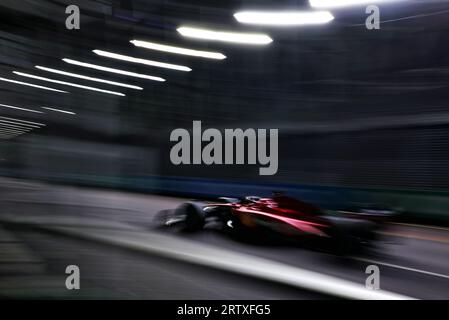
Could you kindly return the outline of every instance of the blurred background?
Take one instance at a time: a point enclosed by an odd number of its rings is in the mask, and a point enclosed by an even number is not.
[[[449,267],[447,263],[449,234],[445,228],[449,223],[449,107],[448,103],[449,49],[449,0],[388,1],[380,3],[380,30],[368,30],[365,25],[367,4],[329,8],[335,19],[325,24],[277,27],[239,23],[233,16],[235,12],[250,10],[314,10],[308,0],[272,1],[90,0],[2,0],[0,4],[0,176],[0,210],[5,219],[21,217],[28,223],[63,223],[57,219],[69,216],[81,225],[94,218],[99,226],[105,221],[146,226],[157,211],[174,207],[186,197],[211,198],[218,196],[269,195],[272,190],[281,190],[326,209],[338,209],[354,203],[374,203],[398,209],[402,214],[400,223],[415,225],[393,225],[386,246],[390,255],[383,263],[403,268],[388,267],[388,289],[415,297],[447,299]],[[64,276],[62,267],[75,257],[92,272],[91,289],[84,297],[161,298],[316,298],[315,294],[234,277],[166,261],[148,261],[143,257],[109,248],[98,248],[54,235],[43,235],[6,224],[4,232],[19,248],[1,244],[8,253],[0,282],[0,294],[5,297],[64,297],[69,293],[49,285]],[[279,128],[279,170],[275,176],[259,176],[259,165],[193,165],[175,166],[170,161],[170,132],[177,128],[191,129],[193,120],[201,120],[204,128]],[[192,239],[299,265],[361,283],[365,270],[357,265],[349,267],[318,253],[302,252],[302,259],[290,258],[294,254],[274,248],[243,248],[211,234]],[[181,26],[192,26],[206,29],[267,34],[274,40],[265,46],[200,40],[183,36],[177,29]],[[185,48],[222,53],[227,59],[215,60],[169,53],[135,46],[129,41],[134,39]],[[114,59],[96,54],[92,49],[188,67],[190,72],[163,68]],[[84,63],[164,78],[165,82],[126,76],[68,63],[61,59],[70,59]],[[80,30],[67,30],[65,8],[76,4],[80,10]],[[35,66],[136,86],[143,90],[71,77]],[[94,87],[124,95],[92,91],[30,77],[29,75]],[[22,275],[51,274],[51,281],[41,276],[25,282]],[[41,282],[50,287],[47,291],[38,289]],[[108,268],[99,264],[109,260]]]

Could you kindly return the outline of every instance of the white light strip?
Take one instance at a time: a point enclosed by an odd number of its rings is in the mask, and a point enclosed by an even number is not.
[[[328,11],[280,11],[276,12],[262,11],[244,11],[233,14],[236,20],[241,23],[258,25],[281,26],[289,26],[310,25],[327,23],[333,20],[334,16]]]
[[[94,53],[100,56],[119,60],[136,63],[163,68],[175,70],[188,72],[192,71],[192,69],[188,67],[184,66],[165,63],[149,60],[138,58],[128,56],[109,52],[100,50],[93,50]]]
[[[6,127],[0,126],[0,131],[5,131],[15,133],[23,133],[31,131],[31,129],[29,130],[22,130]]]
[[[27,124],[21,123],[19,123],[11,121],[0,119],[0,125],[2,124],[6,124],[15,125],[20,127],[29,128],[40,128],[39,126]]]
[[[165,79],[158,77],[147,75],[131,72],[118,69],[100,66],[88,63],[86,63],[70,59],[64,58],[63,61],[70,64],[77,65],[83,67],[90,68],[102,71],[120,74],[123,75],[139,78],[157,81],[163,82],[166,80]]]
[[[52,108],[48,107],[41,107],[44,109],[53,111],[63,113],[74,115],[76,115],[76,113],[72,112],[59,109]]]
[[[25,73],[14,71],[12,72],[17,75],[35,79],[59,84],[64,85],[66,85],[83,89],[105,93],[113,95],[124,96],[126,95],[122,93],[106,90],[101,89],[77,84],[61,81],[43,77],[33,75]]]
[[[208,40],[246,44],[259,45],[270,44],[273,40],[269,36],[265,34],[249,33],[241,33],[227,32],[217,31],[187,27],[180,27],[176,30],[183,36],[192,38]]]
[[[135,46],[153,50],[166,52],[185,55],[199,57],[222,60],[227,57],[221,53],[215,52],[202,51],[196,50],[177,47],[173,46],[163,45],[151,42],[136,40],[131,40],[130,42],[135,45]]]
[[[0,128],[7,128],[12,130],[21,131],[26,131],[33,130],[33,128],[26,128],[13,125],[2,123],[0,123]]]
[[[42,113],[44,112],[29,109],[13,106],[4,104],[0,104],[1,107],[4,107],[14,109],[30,112],[38,113]]]
[[[48,87],[37,85],[19,81],[14,80],[1,77],[0,76],[0,81],[10,82],[13,83],[21,85],[28,86],[41,89],[57,92],[62,93],[69,93],[66,91],[60,90]]]
[[[8,117],[0,116],[1,119],[5,119],[15,121],[19,121],[17,122],[32,124],[42,126],[46,126],[45,124],[41,123],[33,122],[19,119],[13,118]]]
[[[139,90],[143,90],[143,88],[138,86],[131,85],[117,82],[107,80],[91,77],[78,74],[71,73],[59,70],[41,66],[34,66],[38,69],[54,73],[63,75],[82,79],[92,81],[109,84],[112,85],[119,86],[127,88]]]
[[[389,2],[394,2],[405,1],[407,0],[309,0],[311,6],[315,8],[335,8],[349,6],[363,5],[374,4]]]

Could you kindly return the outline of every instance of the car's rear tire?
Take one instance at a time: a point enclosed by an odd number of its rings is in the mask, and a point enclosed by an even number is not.
[[[184,216],[183,230],[185,231],[192,232],[200,230],[204,227],[205,223],[205,217],[203,209],[201,205],[197,203],[193,202],[182,204],[182,205],[176,209],[176,215]]]

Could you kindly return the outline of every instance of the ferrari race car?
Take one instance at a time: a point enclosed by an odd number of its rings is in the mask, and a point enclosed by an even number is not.
[[[192,232],[198,231],[208,226],[210,222],[219,223],[220,227],[235,234],[252,237],[261,242],[269,238],[280,238],[291,241],[303,243],[314,243],[327,244],[327,247],[342,253],[357,251],[371,246],[376,238],[376,233],[388,219],[392,218],[394,211],[372,207],[349,211],[338,211],[326,212],[311,204],[278,193],[269,198],[265,198],[254,196],[248,196],[241,199],[233,198],[220,198],[215,202],[209,202],[191,201],[183,204],[176,209],[171,211],[164,216],[163,224],[166,228],[175,226],[182,230]]]

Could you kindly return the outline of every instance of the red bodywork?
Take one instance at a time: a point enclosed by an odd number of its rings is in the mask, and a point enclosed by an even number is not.
[[[285,196],[276,196],[272,198],[261,198],[254,201],[221,204],[214,204],[211,206],[223,206],[230,207],[232,211],[232,215],[244,226],[250,228],[254,228],[264,227],[289,236],[302,235],[311,235],[323,237],[328,237],[331,226],[328,220],[320,214],[320,209],[310,204]]]

